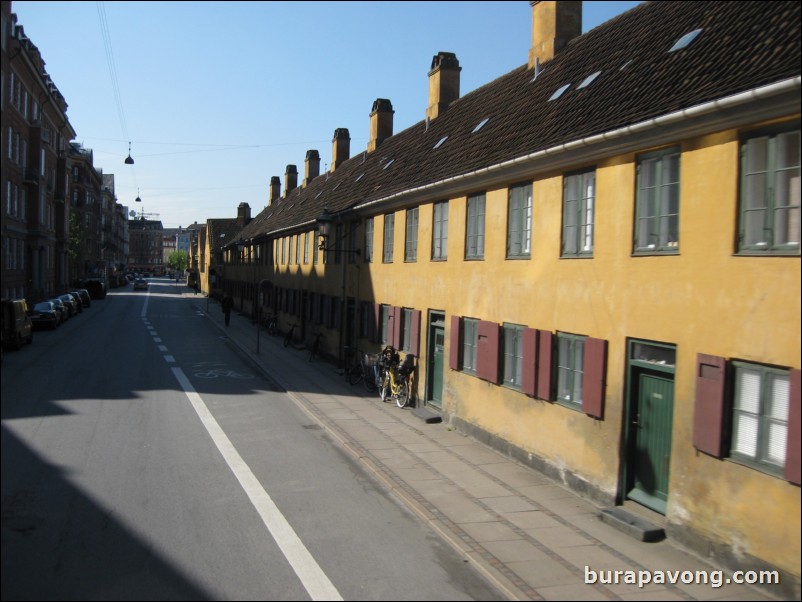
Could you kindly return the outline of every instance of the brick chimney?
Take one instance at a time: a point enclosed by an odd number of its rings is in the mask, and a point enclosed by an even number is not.
[[[534,68],[536,63],[543,64],[550,60],[567,45],[570,40],[582,34],[582,1],[536,1],[530,2],[532,9],[532,46],[529,52],[528,68]]]
[[[334,172],[337,167],[350,158],[350,134],[347,128],[339,128],[335,130],[333,141],[332,159],[331,172]]]
[[[306,155],[305,164],[305,177],[303,183],[303,187],[308,186],[311,181],[320,175],[320,158],[318,150],[308,150]]]
[[[285,175],[285,192],[284,194],[285,198],[297,187],[298,177],[297,165],[288,164],[286,168]]]
[[[270,182],[270,192],[269,197],[268,206],[271,206],[278,201],[280,197],[281,183],[280,177],[276,176],[272,176]]]
[[[448,52],[439,52],[432,60],[429,76],[429,105],[426,111],[426,119],[435,119],[447,109],[448,105],[460,97],[460,76],[461,68],[455,54]]]
[[[248,224],[251,220],[251,210],[248,203],[242,202],[238,205],[237,216],[237,224],[242,227]]]
[[[370,137],[367,149],[368,152],[372,152],[386,139],[392,136],[393,132],[393,116],[394,112],[390,100],[386,99],[375,99],[370,115]]]

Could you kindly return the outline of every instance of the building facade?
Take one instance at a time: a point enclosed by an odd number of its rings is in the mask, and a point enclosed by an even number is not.
[[[27,36],[11,10],[11,2],[3,1],[0,16],[2,91],[0,102],[2,113],[1,143],[3,208],[0,212],[2,244],[2,294],[4,298],[27,298],[31,303],[71,289],[81,277],[111,278],[126,264],[127,240],[125,209],[115,201],[113,175],[105,175],[93,165],[93,152],[69,141],[76,136],[67,116],[67,103],[45,70],[45,63],[38,49]]]
[[[416,403],[441,413],[455,426],[556,478],[602,504],[638,503],[664,516],[669,536],[730,566],[778,570],[790,594],[799,595],[800,537],[800,9],[796,3],[647,2],[582,35],[580,2],[532,2],[533,39],[525,65],[464,96],[459,96],[460,64],[455,54],[438,53],[429,68],[429,105],[420,123],[394,134],[392,102],[377,98],[371,112],[368,148],[351,157],[348,129],[334,131],[331,172],[320,175],[316,150],[306,154],[306,176],[299,186],[295,165],[288,165],[283,195],[274,176],[268,205],[222,249],[226,290],[239,291],[244,310],[276,312],[284,329],[296,322],[306,340],[321,331],[328,354],[338,359],[346,345],[376,351],[388,343],[417,357]],[[335,232],[320,244],[316,222],[324,215],[334,220]]]
[[[2,92],[0,107],[2,114],[2,186],[3,202],[2,217],[2,295],[8,298],[39,298],[65,290],[69,279],[68,252],[67,160],[68,142],[75,134],[66,116],[67,103],[44,69],[44,62],[38,49],[27,37],[11,11],[10,2],[2,2],[0,37],[1,52]]]

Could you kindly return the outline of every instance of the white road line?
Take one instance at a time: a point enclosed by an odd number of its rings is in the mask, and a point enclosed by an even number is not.
[[[343,599],[337,590],[311,555],[286,519],[237,451],[180,368],[171,368],[174,374],[207,431],[246,493],[276,542],[293,569],[312,600],[339,600]]]

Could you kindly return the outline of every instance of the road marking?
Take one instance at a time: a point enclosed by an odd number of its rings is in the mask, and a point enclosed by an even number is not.
[[[322,570],[276,505],[247,465],[222,429],[216,421],[198,393],[194,389],[181,368],[171,368],[174,374],[207,431],[276,542],[293,569],[312,600],[339,600],[343,599],[337,590]]]
[[[164,355],[163,357],[167,363],[175,363],[176,360],[175,360],[174,356],[170,355]]]

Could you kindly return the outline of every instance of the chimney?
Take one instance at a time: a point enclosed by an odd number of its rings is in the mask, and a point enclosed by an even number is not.
[[[289,164],[291,165],[287,165],[285,173],[285,198],[297,187],[298,173],[296,165]]]
[[[280,197],[281,181],[278,176],[272,176],[270,182],[270,193],[269,197],[268,206],[272,206],[274,204],[278,201]]]
[[[550,60],[568,44],[570,40],[581,35],[582,21],[582,1],[536,1],[530,2],[532,9],[532,47],[529,52],[528,68],[534,68],[536,64],[543,64]]]
[[[426,119],[434,119],[446,110],[449,104],[460,97],[460,74],[461,68],[455,53],[439,52],[432,60],[431,69],[429,73],[429,105],[426,111]]]
[[[335,130],[333,142],[331,173],[335,171],[337,167],[350,158],[350,135],[348,129],[344,128],[339,128]]]
[[[251,220],[251,210],[248,203],[242,202],[238,205],[237,216],[237,222],[239,226],[243,227],[247,225]]]
[[[319,176],[320,172],[320,158],[318,150],[308,150],[306,155],[305,164],[305,177],[302,185],[307,187],[312,180]]]
[[[390,100],[386,99],[375,99],[370,115],[370,137],[367,149],[368,152],[372,152],[386,139],[392,136],[393,132],[393,116],[394,112]]]

